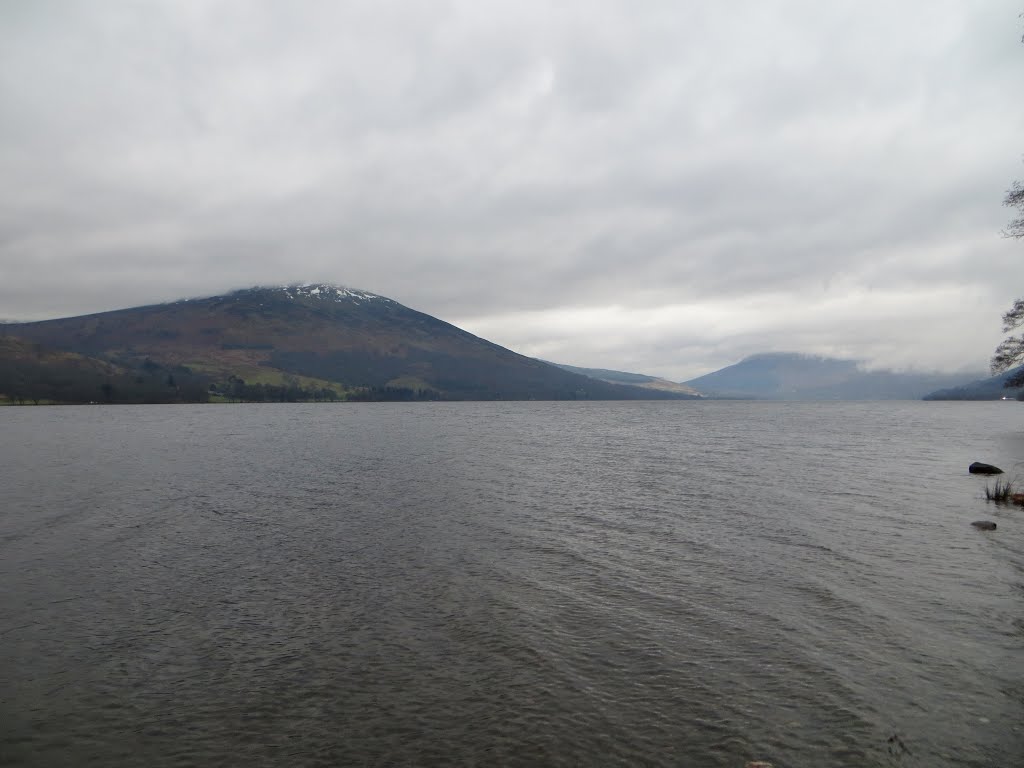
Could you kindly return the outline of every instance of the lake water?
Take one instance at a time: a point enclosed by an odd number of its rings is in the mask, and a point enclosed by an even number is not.
[[[1024,509],[985,502],[986,479],[966,474],[972,460],[993,462],[1024,481],[1024,407],[1017,403],[466,403],[0,408],[0,764],[45,766],[296,765],[554,765],[737,766],[758,758],[783,766],[1024,766]],[[994,533],[970,527],[979,518],[998,522]]]

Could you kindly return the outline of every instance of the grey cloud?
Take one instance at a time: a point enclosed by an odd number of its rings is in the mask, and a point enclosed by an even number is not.
[[[0,5],[0,278],[0,317],[46,317],[198,295],[258,283],[329,279],[383,293],[442,318],[475,323],[514,348],[570,355],[569,363],[677,371],[702,369],[760,348],[854,350],[874,358],[946,367],[984,361],[1000,313],[1024,281],[1018,244],[1000,240],[1002,191],[1021,174],[1019,71],[1024,57],[1014,3],[748,2],[719,7],[697,2],[597,3],[240,2],[105,4],[21,0]],[[658,326],[645,311],[706,303],[736,317],[766,296],[772,316],[711,338],[705,327]],[[580,328],[532,328],[529,319],[561,308],[598,310],[623,307],[617,345]],[[952,284],[992,309],[963,318],[933,303]],[[822,325],[816,301],[861,301]],[[913,341],[924,330],[958,339],[938,353]],[[877,312],[889,312],[908,332],[895,341]],[[902,297],[906,312],[870,300],[880,292]]]

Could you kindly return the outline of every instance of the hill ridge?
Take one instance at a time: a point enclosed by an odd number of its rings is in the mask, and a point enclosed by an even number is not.
[[[46,347],[91,357],[133,372],[147,366],[207,380],[212,393],[233,392],[248,399],[288,396],[281,390],[333,391],[346,399],[687,399],[683,395],[600,381],[527,357],[384,296],[346,286],[315,282],[244,288],[221,294],[70,317],[5,325],[3,332]]]

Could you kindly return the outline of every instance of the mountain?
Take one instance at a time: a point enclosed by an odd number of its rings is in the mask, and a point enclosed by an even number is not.
[[[925,400],[999,400],[1005,398],[1024,399],[1024,387],[1008,388],[1003,385],[1011,377],[1021,375],[1024,371],[1023,365],[1002,374],[980,379],[953,387],[937,390],[924,396]]]
[[[709,374],[690,380],[684,383],[710,396],[778,400],[860,400],[919,399],[933,390],[963,381],[964,375],[907,373],[864,370],[859,361],[789,353],[768,353],[750,356],[738,363]]]
[[[388,298],[363,291],[326,284],[252,288],[217,296],[38,322],[5,324],[0,333],[42,348],[111,366],[110,374],[125,373],[131,380],[157,377],[178,393],[182,382],[205,381],[208,393],[244,399],[679,399],[685,395],[596,380],[518,354]],[[105,392],[106,400],[120,401],[120,393]]]
[[[553,363],[562,369],[610,383],[631,385],[661,391],[671,392],[696,397],[702,397],[701,393],[689,386],[664,379],[647,375],[604,369],[577,367],[563,364]]]

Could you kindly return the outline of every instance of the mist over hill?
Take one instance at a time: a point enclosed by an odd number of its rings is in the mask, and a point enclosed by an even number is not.
[[[338,286],[321,284],[250,288],[223,295],[38,322],[6,324],[1,332],[44,349],[77,355],[134,375],[157,369],[180,388],[180,379],[207,381],[206,392],[242,399],[676,399],[687,395],[596,380],[516,353],[381,295]],[[120,400],[108,390],[104,400]]]
[[[683,383],[711,397],[786,400],[862,400],[919,399],[938,388],[954,386],[970,378],[970,374],[907,373],[879,370],[865,370],[859,361],[790,353],[766,353],[750,356],[735,364]]]

